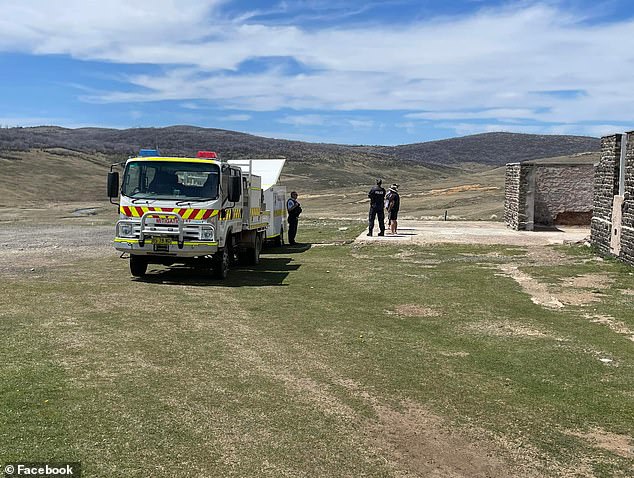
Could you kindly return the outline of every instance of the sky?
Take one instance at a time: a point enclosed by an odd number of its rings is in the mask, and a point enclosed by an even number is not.
[[[388,145],[405,144],[494,131],[598,136],[634,129],[634,11],[631,0],[455,0],[300,0],[296,1],[196,0],[0,0],[0,123],[1,127],[51,125],[73,128],[91,126],[116,128],[155,127],[184,124],[239,131],[268,137],[326,143]]]

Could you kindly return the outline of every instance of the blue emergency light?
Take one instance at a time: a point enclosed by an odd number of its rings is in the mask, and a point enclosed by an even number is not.
[[[155,157],[160,156],[160,153],[158,149],[141,149],[139,152],[138,156],[141,157]]]

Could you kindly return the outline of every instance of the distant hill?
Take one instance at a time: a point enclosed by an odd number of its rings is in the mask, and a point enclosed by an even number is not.
[[[527,160],[571,155],[578,153],[600,151],[600,139],[591,137],[555,135],[536,135],[498,132],[480,134],[444,140],[390,147],[364,148],[369,152],[378,152],[398,158],[450,166],[458,164],[471,162],[489,165],[501,165],[511,162],[519,162]]]
[[[567,155],[599,150],[600,142],[598,138],[575,136],[559,136],[506,133],[488,133],[444,140],[396,146],[354,146],[293,141],[268,138],[232,131],[188,126],[176,126],[161,128],[137,128],[121,130],[98,128],[69,129],[52,126],[0,129],[0,151],[27,151],[33,149],[59,148],[86,153],[100,153],[108,156],[124,158],[137,153],[139,149],[158,146],[165,155],[191,155],[200,150],[217,150],[223,158],[230,159],[246,157],[286,157],[291,162],[325,162],[344,165],[352,161],[377,162],[385,166],[394,161],[407,161],[452,167],[459,167],[466,163],[476,163],[492,167],[518,161]]]

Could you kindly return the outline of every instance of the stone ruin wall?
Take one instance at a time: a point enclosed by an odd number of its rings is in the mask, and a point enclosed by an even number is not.
[[[621,252],[620,257],[627,263],[634,265],[634,132],[630,132],[628,135],[625,170],[625,199],[623,204],[622,215]]]
[[[634,265],[634,131],[627,134],[627,142],[624,173],[624,191],[621,211],[613,211],[615,196],[619,195],[620,162],[622,135],[610,135],[602,138],[602,149],[600,162],[596,169],[594,185],[594,212],[591,227],[591,242],[602,255],[615,255],[624,262]],[[614,252],[612,239],[617,231],[619,224],[613,224],[614,212],[621,215],[620,230],[620,241],[617,240],[619,250]]]
[[[505,223],[514,230],[530,230],[535,225],[551,226],[557,224],[580,225],[590,224],[592,215],[594,166],[590,164],[522,163],[509,163],[506,168],[505,189]],[[528,195],[532,183],[533,194],[532,201]]]
[[[589,164],[585,165],[533,165],[535,172],[535,181],[536,187],[534,209],[534,223],[547,226],[556,225],[590,225],[592,216],[594,165]]]
[[[618,165],[620,157],[621,141],[621,135],[614,135],[601,138],[601,159],[595,170],[593,202],[593,217],[591,223],[591,243],[603,254],[607,256],[610,252],[610,245],[612,229],[612,208],[614,197],[619,191],[619,176]]]
[[[506,165],[505,182],[505,208],[504,219],[506,224],[513,229],[517,230],[520,229],[521,215],[524,216],[524,211],[520,211],[520,204],[524,203],[521,197],[522,188],[520,187],[521,183],[520,175],[521,173],[521,167],[520,163],[512,163]]]

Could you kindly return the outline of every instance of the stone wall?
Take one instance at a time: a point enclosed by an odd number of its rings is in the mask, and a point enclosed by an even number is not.
[[[593,215],[591,225],[591,241],[601,253],[606,255],[610,253],[610,245],[612,230],[612,208],[615,196],[619,191],[619,167],[621,144],[621,135],[612,135],[601,138],[601,159],[595,170],[593,202]]]
[[[518,230],[520,221],[520,196],[521,192],[520,183],[521,167],[520,163],[511,163],[506,165],[505,186],[505,210],[504,219],[506,224],[513,229]]]
[[[622,214],[621,247],[620,250],[620,258],[630,264],[634,265],[634,132],[629,132],[627,138],[627,144],[625,168],[625,190]]]
[[[577,165],[557,164],[550,165],[538,164],[532,165],[535,171],[535,186],[534,223],[547,226],[556,225],[589,225],[592,217],[594,165],[590,164]]]
[[[634,265],[634,132],[630,132],[623,135],[619,134],[603,137],[601,160],[596,170],[594,186],[594,210],[591,229],[591,243],[604,255],[614,255],[628,264]],[[626,135],[627,141],[624,171],[624,187],[623,194],[619,196],[621,144]]]
[[[556,224],[583,225],[590,224],[592,216],[594,164],[533,163],[507,163],[505,185],[505,224],[516,230],[532,230],[535,225],[551,226]]]

